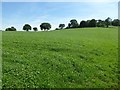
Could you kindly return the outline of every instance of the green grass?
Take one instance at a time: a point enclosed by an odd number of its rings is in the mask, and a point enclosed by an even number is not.
[[[118,63],[117,59],[118,55],[117,53],[118,51],[118,32],[117,28],[84,28],[82,29],[78,29],[62,30],[46,32],[4,32],[2,33],[3,37],[2,49],[3,65],[3,88],[8,88],[6,87],[13,88],[28,88],[26,87],[35,88],[45,88],[43,87],[52,88],[117,88],[118,86],[118,77],[117,79],[118,73],[117,75]]]

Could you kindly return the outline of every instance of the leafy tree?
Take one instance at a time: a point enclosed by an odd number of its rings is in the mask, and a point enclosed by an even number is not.
[[[70,22],[69,27],[72,28],[77,28],[78,27],[78,23],[76,19],[74,19],[70,20]]]
[[[25,24],[23,27],[23,31],[24,30],[28,31],[31,30],[31,26],[29,24]]]
[[[12,29],[10,28],[6,28],[5,31],[10,31]]]
[[[106,20],[105,18],[105,24],[107,28],[108,28],[112,21],[112,20],[109,16]]]
[[[70,28],[71,24],[69,22],[68,24],[68,28]]]
[[[5,31],[11,31],[11,28],[6,28]]]
[[[11,26],[12,31],[17,31],[16,28],[12,27]]]
[[[37,27],[34,27],[33,29],[34,31],[38,31]]]
[[[87,27],[87,22],[83,20],[83,21],[80,22],[80,26],[78,26],[82,28],[83,27]]]
[[[49,30],[51,27],[50,23],[42,23],[40,26],[41,30]]]
[[[59,24],[59,28],[62,29],[65,27],[65,24]]]
[[[105,27],[105,22],[102,20],[98,20],[96,25],[98,26],[96,27]]]
[[[115,26],[120,26],[120,20],[119,19],[115,19],[112,21],[112,25]]]
[[[6,28],[5,31],[17,31],[16,28],[12,27],[10,28]]]
[[[90,27],[96,27],[96,21],[97,20],[93,19],[91,21],[90,19],[89,26]]]
[[[89,24],[91,20],[87,20],[86,23],[87,25],[85,26],[89,27],[90,25]]]

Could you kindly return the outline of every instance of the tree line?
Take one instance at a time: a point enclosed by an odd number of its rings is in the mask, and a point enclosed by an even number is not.
[[[109,16],[108,18],[104,20],[99,20],[101,19],[97,20],[93,19],[89,20],[85,20],[87,21],[83,20],[79,23],[81,24],[78,23],[76,19],[74,19],[70,20],[70,21],[66,27],[65,28],[65,24],[59,24],[59,27],[54,30],[58,30],[65,29],[75,28],[79,28],[94,27],[104,27],[108,28],[110,26],[120,26],[120,20],[118,19],[116,19],[112,20]],[[47,23],[41,23],[40,28],[42,31],[46,31],[50,30],[52,26],[50,25],[52,24],[45,22]],[[35,31],[38,31],[38,28],[37,27],[33,27],[33,28],[28,24],[26,24],[23,26],[23,30],[28,31],[33,29]],[[6,28],[5,31],[17,31],[17,29],[13,27],[9,28]]]

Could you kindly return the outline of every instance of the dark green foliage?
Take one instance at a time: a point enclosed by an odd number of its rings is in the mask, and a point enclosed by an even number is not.
[[[102,20],[98,20],[97,23],[97,27],[105,27],[105,22]]]
[[[105,20],[105,24],[107,28],[108,28],[112,21],[110,17],[109,17]]]
[[[69,22],[68,24],[68,28],[70,28],[71,24]]]
[[[89,27],[89,24],[91,20],[88,20],[86,21],[87,27]]]
[[[50,23],[42,23],[40,26],[41,30],[50,30],[51,26]]]
[[[65,27],[65,24],[59,24],[59,28],[62,29]]]
[[[31,30],[31,26],[29,24],[25,24],[23,27],[23,31],[24,30],[28,31]]]
[[[83,27],[87,27],[87,22],[83,20],[83,21],[80,22],[80,26],[78,26],[82,28]]]
[[[12,27],[10,28],[6,28],[5,31],[17,31],[16,28]]]
[[[97,20],[93,19],[91,21],[90,19],[88,26],[91,27],[96,27],[96,21]]]
[[[78,23],[76,19],[72,19],[71,21],[70,19],[70,23],[68,25],[69,28],[77,28],[78,27]]]
[[[34,27],[33,29],[34,31],[38,31],[37,27]]]
[[[120,26],[120,20],[119,19],[115,19],[112,21],[112,25],[115,26]]]

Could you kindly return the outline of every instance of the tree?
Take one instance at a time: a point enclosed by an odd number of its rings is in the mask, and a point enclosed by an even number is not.
[[[80,26],[78,26],[82,28],[83,27],[87,27],[87,22],[83,20],[83,21],[80,22]]]
[[[70,26],[68,27],[73,28],[77,28],[78,27],[78,23],[77,20],[73,19],[71,20],[70,21],[70,25],[69,23]]]
[[[44,31],[47,30],[49,30],[51,27],[50,23],[42,23],[40,26],[41,30],[45,29],[44,30]]]
[[[23,31],[24,30],[28,31],[31,30],[31,26],[29,24],[25,24],[23,27]]]
[[[59,24],[59,28],[62,29],[65,27],[65,24]]]
[[[34,31],[38,31],[37,27],[34,27],[33,29]]]
[[[6,28],[5,31],[17,31],[16,28],[12,27],[10,28]]]
[[[91,20],[87,20],[86,23],[87,25],[85,26],[89,27],[89,24]]]
[[[99,27],[105,27],[105,22],[102,20],[98,20],[96,24],[98,28]]]
[[[12,31],[17,31],[16,28],[12,27],[11,26]]]
[[[112,21],[112,25],[115,26],[120,26],[120,20],[119,19],[115,19]]]
[[[93,19],[91,21],[90,19],[89,26],[90,27],[96,27],[96,21],[97,20]]]
[[[68,24],[68,28],[70,28],[71,24],[69,22]]]
[[[107,28],[108,28],[112,21],[112,20],[109,16],[106,20],[105,18],[105,24]]]

